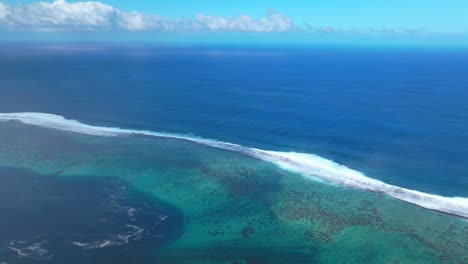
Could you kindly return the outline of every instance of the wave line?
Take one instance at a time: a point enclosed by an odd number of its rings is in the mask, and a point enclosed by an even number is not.
[[[468,198],[462,197],[446,197],[422,192],[391,185],[375,179],[370,178],[360,172],[313,154],[290,152],[269,151],[240,145],[232,143],[203,138],[181,134],[157,132],[142,130],[123,129],[114,127],[104,127],[88,125],[75,120],[68,119],[59,115],[43,113],[0,113],[0,121],[7,121],[16,120],[22,123],[88,135],[111,137],[129,135],[139,135],[180,139],[189,141],[212,147],[237,152],[255,158],[275,164],[281,168],[301,174],[307,177],[318,178],[342,185],[357,189],[382,193],[403,201],[429,209],[466,218],[468,218]]]

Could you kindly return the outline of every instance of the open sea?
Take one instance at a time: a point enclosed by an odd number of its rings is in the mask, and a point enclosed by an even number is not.
[[[468,50],[397,48],[318,48],[192,47],[85,45],[4,45],[0,47],[0,117],[9,121],[0,123],[0,263],[182,263],[375,263],[468,263],[468,199],[468,159]],[[418,197],[420,193],[431,195],[430,202],[448,199],[441,205],[426,205],[427,199]],[[348,183],[343,177],[348,177],[371,180]],[[24,113],[17,116],[1,116],[6,113]],[[23,229],[34,222],[34,228]]]

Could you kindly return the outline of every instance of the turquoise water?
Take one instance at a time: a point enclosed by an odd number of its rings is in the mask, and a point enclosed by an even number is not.
[[[282,169],[272,164],[247,157],[230,151],[220,150],[185,141],[161,138],[103,137],[89,136],[26,125],[15,122],[2,122],[0,128],[0,166],[31,170],[46,181],[48,177],[59,177],[70,186],[78,182],[75,192],[79,193],[80,181],[97,182],[101,179],[116,179],[145,196],[147,201],[161,201],[183,212],[183,234],[162,247],[146,243],[130,252],[135,256],[151,250],[151,259],[157,263],[377,263],[464,263],[467,259],[468,224],[465,220],[414,206],[380,194],[355,190],[306,178]],[[83,248],[84,254],[100,254],[99,249]],[[103,247],[126,252],[126,245]],[[54,248],[49,248],[46,243],[42,247],[54,255]],[[177,223],[172,223],[176,230],[181,230]],[[42,185],[42,181],[36,180],[37,187]],[[141,202],[132,199],[135,206]],[[151,208],[143,210],[151,214]],[[163,234],[170,230],[162,228]],[[7,250],[10,256],[15,253]]]

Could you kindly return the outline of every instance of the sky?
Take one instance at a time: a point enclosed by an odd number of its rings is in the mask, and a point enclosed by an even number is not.
[[[254,0],[172,0],[168,1],[146,0],[105,0],[92,2],[65,0],[24,0],[20,1],[0,0],[0,41],[89,41],[206,43],[272,43],[305,45],[310,44],[375,44],[392,45],[404,44],[427,45],[468,45],[468,0],[394,0],[390,1],[374,0]]]

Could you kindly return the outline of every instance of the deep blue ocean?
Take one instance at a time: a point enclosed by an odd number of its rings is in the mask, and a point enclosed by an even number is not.
[[[394,185],[447,196],[468,196],[468,50],[393,48],[366,49],[362,48],[311,48],[185,47],[82,45],[2,45],[0,51],[0,112],[40,112],[53,113],[95,125],[184,133],[270,150],[305,152],[319,155],[363,172],[368,176]]]

